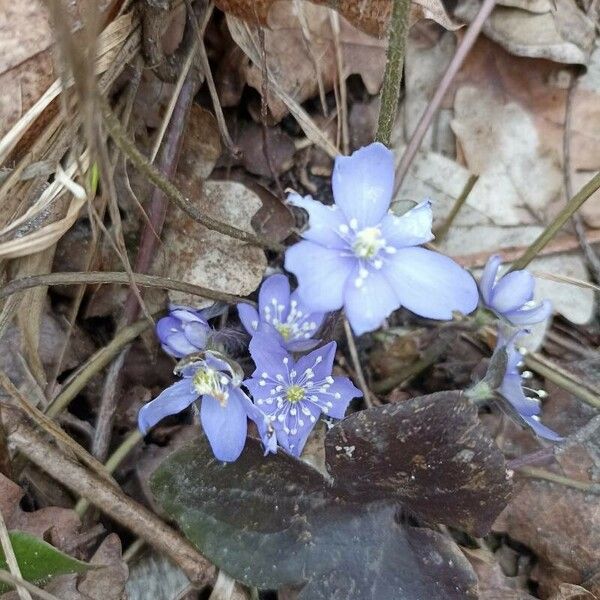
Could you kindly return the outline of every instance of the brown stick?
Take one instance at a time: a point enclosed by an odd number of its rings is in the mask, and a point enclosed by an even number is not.
[[[10,442],[32,462],[73,492],[85,498],[105,514],[143,539],[150,545],[173,560],[186,574],[191,581],[199,586],[209,583],[215,576],[215,567],[193,547],[189,542],[150,511],[124,494],[121,490],[107,485],[103,480],[81,465],[74,462],[49,443],[28,426],[22,424],[9,435]]]

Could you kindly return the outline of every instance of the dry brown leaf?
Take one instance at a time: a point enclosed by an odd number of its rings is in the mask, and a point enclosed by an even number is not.
[[[52,31],[48,11],[42,2],[13,2],[9,0],[0,0],[0,13],[3,17],[0,21],[0,73],[0,137],[2,137],[27,109],[40,97],[56,77],[51,50],[53,43]]]
[[[168,276],[218,291],[244,296],[248,295],[258,287],[267,264],[264,252],[259,248],[210,230],[196,222],[176,208],[168,215],[163,236]],[[262,205],[258,196],[240,183],[224,181],[209,181],[204,184],[202,195],[196,195],[195,204],[204,214],[241,229],[252,232],[251,221]],[[177,304],[195,305],[199,301],[196,297],[177,292],[169,292],[170,300]]]
[[[304,37],[300,20],[295,11],[295,5],[287,1],[277,1],[272,4],[269,14],[269,29],[265,30],[265,45],[268,68],[283,90],[300,103],[318,94],[318,79],[321,79],[326,90],[331,90],[337,75],[334,40],[328,9],[308,3],[301,4],[309,33],[309,40]],[[385,43],[357,30],[342,18],[340,24],[340,42],[344,75],[360,74],[370,94],[377,93],[382,83],[385,64]],[[262,70],[260,64],[252,64],[245,69],[246,83],[260,92],[262,88]],[[269,107],[274,119],[278,121],[288,113],[288,109],[282,101],[271,94],[269,98]],[[229,28],[235,41],[244,49],[244,44],[235,28]],[[308,46],[315,59],[311,61]]]
[[[322,5],[334,9],[357,28],[373,36],[384,37],[390,17],[392,4],[391,0],[371,0],[367,2],[360,0],[311,0],[312,4]],[[271,25],[270,17],[272,5],[276,3],[281,3],[282,0],[217,0],[216,4],[222,10],[230,13],[253,24]],[[411,12],[411,23],[421,19],[433,19],[447,29],[456,29],[461,26],[449,16],[442,1],[438,0],[414,0]]]
[[[597,596],[600,592],[600,579],[596,576],[600,571],[600,512],[598,508],[598,496],[546,481],[528,479],[523,482],[520,490],[495,523],[494,530],[506,533],[512,538],[526,545],[536,554],[539,561],[531,575],[539,582],[541,597],[547,597],[558,593],[560,584],[569,583],[579,585]],[[558,466],[580,463],[579,473],[558,469],[559,474],[565,474],[584,482],[600,482],[600,417],[596,417],[582,430],[570,438],[557,453]]]
[[[544,12],[533,12],[510,6],[497,6],[484,25],[483,30],[487,36],[500,44],[510,52],[520,56],[550,59],[557,62],[571,64],[586,64],[593,46],[595,29],[593,23],[578,7],[575,0],[553,0],[555,5],[550,7]],[[455,12],[456,17],[469,21],[473,20],[480,7],[478,0],[461,0]]]

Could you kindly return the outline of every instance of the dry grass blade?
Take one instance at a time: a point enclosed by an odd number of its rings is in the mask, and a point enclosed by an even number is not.
[[[17,588],[24,589],[42,600],[61,600],[54,595],[47,592],[31,583],[26,581],[19,577],[16,577],[8,572],[0,569],[0,581],[6,584],[11,585]],[[31,596],[27,597],[31,599]]]

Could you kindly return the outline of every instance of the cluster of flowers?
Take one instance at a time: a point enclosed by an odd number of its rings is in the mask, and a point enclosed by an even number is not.
[[[362,395],[347,377],[332,377],[336,346],[335,341],[318,347],[321,341],[315,338],[328,312],[343,309],[356,335],[377,329],[392,312],[402,306],[422,317],[449,321],[455,312],[469,314],[480,304],[477,286],[469,272],[447,257],[419,246],[433,239],[431,202],[425,201],[398,217],[390,209],[394,184],[394,155],[382,144],[374,143],[346,157],[336,158],[332,181],[335,204],[329,207],[308,197],[291,194],[288,201],[308,211],[309,227],[302,235],[304,239],[286,250],[285,268],[296,276],[299,288],[292,293],[286,275],[278,274],[265,279],[259,292],[258,310],[247,304],[238,305],[239,318],[252,338],[248,347],[256,368],[251,377],[243,382],[236,364],[210,347],[213,331],[200,311],[176,306],[157,325],[157,334],[165,351],[180,360],[175,372],[182,378],[141,409],[138,424],[143,433],[167,415],[175,414],[200,399],[200,421],[217,459],[234,462],[245,445],[248,418],[256,423],[267,453],[276,451],[278,446],[298,457],[320,415],[342,419],[351,400]],[[539,399],[526,396],[519,370],[521,356],[514,343],[524,330],[513,329],[544,320],[552,313],[550,303],[533,304],[534,279],[527,271],[516,271],[498,279],[499,257],[492,257],[486,267],[479,287],[483,304],[514,330],[501,329],[497,344],[507,349],[509,363],[501,392],[530,427],[548,439],[561,439],[538,421]],[[308,353],[296,359],[291,353]]]

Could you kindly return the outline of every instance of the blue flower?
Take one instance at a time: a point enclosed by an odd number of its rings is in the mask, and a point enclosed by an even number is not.
[[[266,419],[262,426],[267,435],[260,434],[265,444],[273,444],[274,438],[268,432],[274,432],[278,444],[293,456],[300,456],[309,435],[321,414],[338,419],[342,419],[351,399],[362,395],[347,377],[331,377],[336,349],[336,343],[332,342],[300,358],[297,362],[269,336],[259,332],[250,341],[250,352],[256,367],[252,377],[243,383],[250,391],[256,406]]]
[[[138,426],[143,435],[164,417],[181,412],[197,400],[201,398],[200,413],[200,421],[216,458],[226,462],[236,461],[243,449],[247,434],[247,416],[251,402],[240,388],[241,374],[230,361],[219,357],[217,353],[206,352],[203,357],[193,356],[180,362],[176,368],[176,373],[183,378],[166,389],[156,398],[141,408],[138,415]]]
[[[555,432],[542,424],[538,418],[541,411],[540,400],[545,394],[539,391],[532,390],[523,386],[523,376],[520,371],[522,364],[522,355],[515,345],[517,338],[525,334],[527,330],[519,330],[507,339],[501,329],[498,334],[497,349],[504,348],[507,354],[507,368],[499,390],[500,394],[508,401],[517,412],[522,420],[539,436],[554,441],[561,441],[563,438]],[[525,395],[526,391],[536,397]]]
[[[211,333],[211,329],[206,319],[202,316],[202,312],[188,307],[172,305],[169,309],[169,315],[160,319],[156,325],[156,333],[165,352],[173,357],[180,358],[199,351],[205,348],[209,337]]]
[[[296,352],[309,350],[315,347],[321,341],[312,339],[322,323],[325,315],[321,312],[310,312],[299,299],[296,291],[291,293],[288,278],[280,273],[266,278],[260,287],[258,311],[247,304],[238,304],[237,307],[241,322],[250,335],[254,335],[258,331],[269,333],[274,336],[283,347],[290,351]]]
[[[499,278],[498,273],[502,258],[496,255],[489,258],[484,270],[480,282],[480,290],[485,306],[514,325],[519,326],[531,325],[546,320],[552,312],[552,304],[547,299],[537,305],[533,300],[535,281],[532,275],[526,270],[513,271]]]
[[[391,312],[402,306],[421,316],[436,319],[451,319],[453,311],[468,314],[476,308],[478,301],[477,287],[471,275],[448,257],[417,246],[431,240],[432,215],[430,202],[426,201],[399,217],[389,211],[394,187],[394,160],[392,152],[380,143],[374,143],[346,157],[336,157],[332,180],[335,205],[326,206],[308,196],[290,195],[289,202],[305,209],[309,215],[309,229],[302,234],[305,239],[286,250],[285,268],[296,275],[299,283],[298,296],[311,311],[326,312],[343,308],[355,333],[359,334],[376,329]]]

